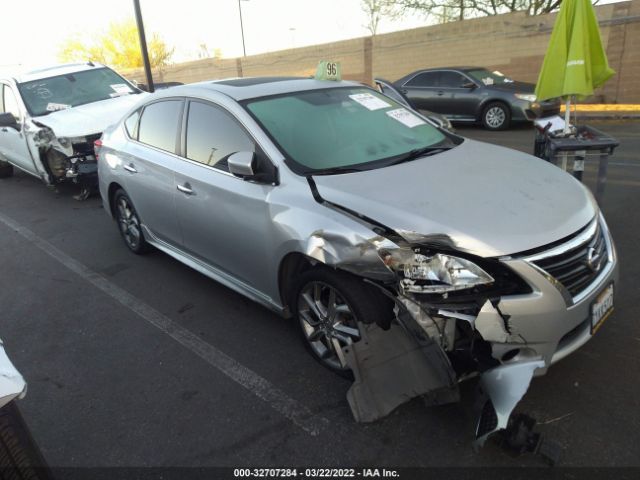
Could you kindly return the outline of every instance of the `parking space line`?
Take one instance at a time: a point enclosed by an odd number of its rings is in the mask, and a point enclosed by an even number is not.
[[[306,407],[290,397],[267,380],[203,340],[189,330],[179,325],[163,314],[78,261],[69,256],[56,247],[16,221],[0,213],[0,221],[49,256],[148,322],[197,355],[232,380],[259,398],[310,435],[315,436],[329,426],[329,420],[313,413]]]

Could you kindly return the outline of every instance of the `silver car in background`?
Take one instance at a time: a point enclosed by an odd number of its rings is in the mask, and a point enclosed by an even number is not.
[[[355,379],[347,395],[355,420],[367,422],[384,416],[409,399],[421,395],[434,405],[458,400],[458,382],[479,374],[482,406],[475,434],[480,445],[492,432],[505,428],[512,411],[527,390],[532,378],[588,341],[612,311],[618,271],[615,248],[603,216],[588,189],[563,171],[530,155],[456,136],[376,91],[356,83],[284,78],[248,78],[180,86],[149,96],[104,134],[97,148],[100,190],[106,211],[114,218],[129,250],[141,254],[152,246],[286,317],[294,316],[308,350],[325,366]]]

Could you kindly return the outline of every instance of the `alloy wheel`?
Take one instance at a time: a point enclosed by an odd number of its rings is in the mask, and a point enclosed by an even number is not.
[[[492,128],[497,129],[501,127],[504,123],[506,119],[506,114],[503,108],[498,106],[495,106],[488,109],[485,114],[485,118],[486,124]]]
[[[356,318],[351,308],[336,289],[329,284],[319,281],[312,281],[305,285],[298,295],[298,314],[304,334],[310,346],[319,359],[331,368],[338,370],[349,370],[342,351],[342,347],[350,345],[359,340],[361,335]]]
[[[118,223],[123,237],[130,249],[135,251],[140,247],[141,235],[140,222],[134,210],[127,197],[121,196],[117,201]]]

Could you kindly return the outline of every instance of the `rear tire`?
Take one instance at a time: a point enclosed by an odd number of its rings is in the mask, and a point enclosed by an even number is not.
[[[17,405],[12,401],[0,409],[0,479],[9,479],[24,480],[28,479],[39,480],[51,480],[52,476],[42,455],[19,411]]]
[[[12,176],[13,176],[14,172],[13,166],[10,164],[6,162],[2,161],[0,161],[0,178],[8,178]]]
[[[482,115],[482,122],[485,128],[489,130],[503,130],[509,127],[511,116],[510,108],[505,104],[501,102],[490,102],[484,109]]]
[[[323,267],[317,267],[303,273],[297,281],[290,302],[305,346],[315,359],[325,367],[343,377],[353,379],[353,374],[346,364],[341,348],[352,343],[359,341],[361,336],[360,325],[364,323],[376,323],[383,328],[388,328],[392,318],[392,302],[373,286],[367,284],[361,279],[353,275]]]
[[[144,254],[151,250],[151,246],[145,239],[141,226],[141,222],[131,200],[123,189],[119,189],[114,193],[113,208],[115,217],[119,230],[124,242],[131,251],[136,254]]]

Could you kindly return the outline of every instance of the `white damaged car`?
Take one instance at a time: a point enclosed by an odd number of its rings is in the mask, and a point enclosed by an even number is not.
[[[41,179],[46,185],[53,186],[63,182],[72,182],[79,185],[81,200],[87,197],[97,188],[97,166],[94,151],[94,142],[99,139],[104,129],[119,120],[130,107],[146,94],[108,67],[95,63],[67,64],[33,71],[17,76],[0,78],[0,178],[12,176],[14,167]]]

